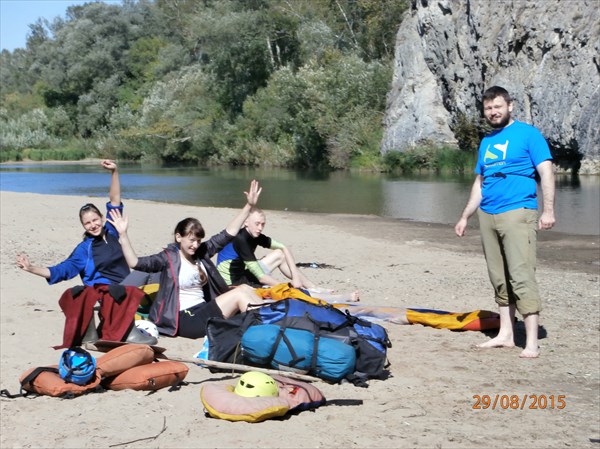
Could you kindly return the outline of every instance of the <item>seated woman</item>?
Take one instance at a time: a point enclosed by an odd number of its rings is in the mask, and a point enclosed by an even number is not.
[[[71,279],[79,275],[85,287],[93,287],[99,285],[109,285],[122,283],[129,274],[130,270],[118,239],[118,232],[110,223],[106,223],[100,210],[93,203],[87,203],[79,209],[79,218],[84,230],[83,241],[78,244],[67,259],[56,265],[48,267],[36,266],[31,263],[27,255],[19,253],[16,258],[16,265],[22,270],[45,278],[50,285]],[[111,180],[109,192],[109,201],[106,205],[107,213],[113,210],[122,212],[121,191],[117,164],[110,160],[103,160],[100,165],[111,173]],[[155,338],[150,339],[139,333],[133,325],[127,334],[127,341],[155,344]],[[90,320],[89,334],[84,337],[84,341],[90,341],[97,338],[94,320]]]
[[[91,286],[98,284],[117,284],[123,281],[130,271],[118,240],[118,233],[112,225],[104,222],[102,213],[94,204],[86,203],[79,211],[79,218],[84,230],[83,241],[79,243],[68,258],[59,264],[49,267],[33,266],[26,254],[17,254],[16,263],[18,267],[25,271],[45,278],[50,285],[80,276],[84,285]],[[106,205],[107,213],[111,210],[116,209],[122,211],[120,184],[117,165],[114,161],[104,160],[100,163],[103,168],[111,172],[111,181],[109,193],[109,201]]]
[[[171,244],[160,253],[144,257],[137,257],[133,249],[127,233],[128,219],[118,210],[111,210],[109,220],[119,232],[124,255],[130,267],[136,270],[152,273],[160,272],[159,290],[150,310],[149,319],[154,322],[162,334],[192,338],[205,337],[208,319],[213,317],[228,318],[239,312],[245,312],[249,305],[261,303],[261,299],[250,286],[242,285],[230,290],[210,259],[236,236],[247,217],[252,207],[256,205],[261,192],[258,182],[253,180],[246,195],[247,203],[240,212],[223,231],[204,241],[205,232],[199,221],[194,218],[186,218],[177,224],[174,231],[175,242]]]

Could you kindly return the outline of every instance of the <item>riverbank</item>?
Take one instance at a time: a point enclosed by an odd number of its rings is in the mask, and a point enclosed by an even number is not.
[[[16,164],[29,165],[37,165],[39,164],[50,165],[99,165],[103,159],[99,158],[88,158],[76,160],[45,160],[41,161],[26,158],[18,161],[5,161],[0,163],[0,165],[12,165]]]
[[[204,417],[199,397],[200,383],[224,377],[191,365],[186,384],[177,391],[161,390],[154,394],[131,391],[97,393],[69,401],[46,397],[1,399],[1,447],[108,447],[160,434],[166,418],[166,430],[154,440],[129,443],[122,447],[261,447],[265,448],[352,447],[596,447],[600,440],[599,355],[599,236],[579,236],[540,232],[538,278],[544,301],[540,332],[541,358],[534,360],[518,359],[521,348],[480,351],[471,346],[490,337],[480,332],[454,332],[418,326],[386,325],[393,345],[388,354],[392,376],[386,380],[369,382],[369,388],[318,383],[331,403],[312,412],[304,412],[283,421],[268,421],[260,424],[234,423]],[[267,211],[268,221],[265,233],[291,246],[298,262],[314,262],[332,265],[330,269],[305,269],[305,273],[319,284],[343,291],[360,289],[363,304],[465,311],[495,308],[476,229],[471,229],[463,240],[453,236],[452,227],[363,216]],[[4,192],[0,194],[1,244],[1,372],[1,389],[18,392],[18,375],[29,367],[56,363],[60,354],[50,347],[61,342],[64,319],[57,302],[63,290],[80,282],[79,279],[49,287],[43,279],[21,272],[13,265],[16,252],[25,251],[36,264],[51,265],[68,256],[81,234],[76,210],[90,200],[100,206],[106,199]],[[156,252],[172,239],[174,223],[187,216],[199,217],[210,236],[220,230],[237,213],[234,209],[207,208],[126,200],[131,226],[130,236],[139,256]],[[477,395],[513,395],[526,404],[522,409],[474,409]],[[201,342],[179,338],[161,338],[160,343],[173,356],[189,357],[200,349]],[[543,408],[532,400],[530,395],[545,395],[548,401]],[[517,344],[524,345],[523,325],[519,319]],[[561,395],[567,407],[558,410],[556,399]]]

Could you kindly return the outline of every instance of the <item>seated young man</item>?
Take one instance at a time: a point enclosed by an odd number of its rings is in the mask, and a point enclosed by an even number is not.
[[[345,295],[332,295],[329,290],[319,288],[300,271],[297,266],[291,251],[283,244],[262,233],[266,223],[266,217],[263,211],[253,207],[242,228],[233,241],[228,244],[219,252],[217,260],[217,268],[228,285],[236,285],[247,284],[255,287],[272,286],[282,283],[271,274],[278,269],[287,277],[294,288],[302,288],[307,290],[314,296],[334,302],[351,302],[359,300],[358,291]],[[255,255],[255,251],[258,246],[272,250],[258,261]]]

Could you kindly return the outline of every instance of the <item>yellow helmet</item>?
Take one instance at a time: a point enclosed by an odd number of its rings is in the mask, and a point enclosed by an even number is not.
[[[278,396],[278,386],[275,380],[270,376],[261,372],[254,371],[250,371],[241,376],[234,390],[235,393],[243,397],[259,397]]]

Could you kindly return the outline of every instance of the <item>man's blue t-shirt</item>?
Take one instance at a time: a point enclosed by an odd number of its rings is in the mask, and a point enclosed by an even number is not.
[[[547,142],[542,135],[535,127],[519,121],[515,121],[506,127],[492,132],[481,141],[478,160],[475,172],[483,177],[482,188],[482,200],[479,207],[485,212],[491,214],[497,214],[520,208],[537,209],[537,199],[535,174],[537,165],[552,158]]]

